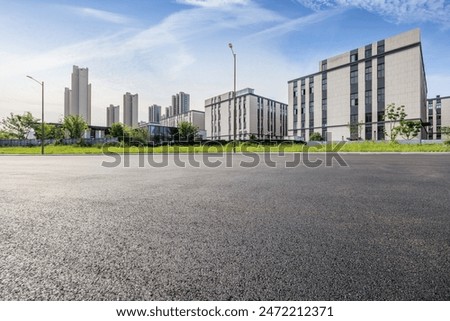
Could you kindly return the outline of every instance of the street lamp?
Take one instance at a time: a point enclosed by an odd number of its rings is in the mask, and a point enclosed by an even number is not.
[[[234,135],[233,152],[236,153],[236,110],[236,53],[234,52],[232,43],[229,43],[228,45],[233,55],[234,61],[234,88],[233,92],[234,104]]]
[[[44,83],[43,81],[41,82],[32,77],[28,75],[26,76],[41,85],[42,89],[42,111],[41,130],[41,154],[44,155],[44,143],[45,137],[44,118]]]

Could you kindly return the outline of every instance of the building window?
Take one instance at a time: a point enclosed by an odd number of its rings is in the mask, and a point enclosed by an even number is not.
[[[358,98],[358,94],[351,94],[351,106],[357,106],[359,105]]]
[[[365,139],[367,140],[371,140],[372,138],[372,126],[366,126],[365,129]]]
[[[381,63],[377,65],[377,77],[380,78],[384,78],[385,76],[385,67],[384,63]]]
[[[312,94],[314,93],[314,84],[315,83],[311,82],[309,84],[309,93]]]
[[[385,48],[384,44],[380,44],[379,46],[378,44],[377,50],[377,54],[381,54],[385,52]]]
[[[327,78],[323,78],[325,79],[322,79],[322,90],[327,90]]]
[[[384,121],[384,113],[385,115],[384,111],[379,111],[377,114],[377,121],[380,122]]]
[[[323,99],[322,100],[322,110],[327,110],[327,99],[325,98]]]
[[[350,62],[352,63],[357,61],[358,59],[358,55],[356,52],[355,54],[351,54],[350,57]]]
[[[368,81],[372,80],[372,67],[370,66],[368,67],[366,67],[365,70],[365,80]]]
[[[365,52],[365,58],[370,58],[372,55],[372,49],[370,48],[368,49],[366,49]]]
[[[377,91],[377,102],[380,103],[384,103],[385,99],[385,89],[383,88],[379,88]]]
[[[365,122],[367,123],[371,123],[372,121],[372,113],[366,113],[365,116]]]
[[[372,103],[372,92],[371,90],[367,90],[365,93],[365,104],[367,105],[371,105]]]
[[[351,71],[350,76],[350,83],[353,84],[357,84],[358,82],[358,71]]]

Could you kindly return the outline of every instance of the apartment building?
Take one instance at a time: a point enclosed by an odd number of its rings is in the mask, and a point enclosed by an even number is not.
[[[139,127],[138,126],[138,94],[132,94],[128,92],[123,96],[123,104],[124,108],[123,113],[123,123],[128,126],[135,128]]]
[[[320,132],[325,139],[327,132],[332,133],[332,140],[354,140],[358,139],[373,140],[385,140],[384,130],[385,126],[384,117],[386,105],[394,103],[398,106],[404,105],[408,120],[427,121],[427,86],[423,60],[420,33],[419,28],[369,44],[328,59],[322,60],[319,64],[319,72],[294,79],[288,82],[289,104],[288,114],[289,124],[289,135],[301,137],[307,141],[313,132]],[[420,135],[424,139],[427,132],[423,130]]]
[[[161,119],[161,106],[159,106],[154,104],[150,106],[149,107],[149,123],[160,123]]]
[[[112,124],[120,122],[119,115],[119,106],[115,106],[111,104],[107,109],[106,111],[107,127],[111,127]]]
[[[182,92],[180,92],[172,96],[172,104],[171,108],[170,113],[167,117],[175,116],[176,115],[183,114],[187,113],[190,109],[190,95],[186,93]]]
[[[427,132],[428,136],[426,137],[431,140],[434,139],[447,139],[441,133],[441,127],[450,127],[450,96],[442,97],[438,95],[434,98],[428,99],[427,118],[428,123]]]
[[[88,80],[88,68],[80,68],[74,65],[73,70],[71,77],[71,89],[65,87],[64,100],[64,116],[73,115],[78,115],[82,117],[86,121],[88,125],[91,125],[91,85]]]
[[[288,105],[274,100],[254,94],[254,89],[246,88],[236,92],[236,139],[241,140],[247,140],[251,138],[264,139],[282,139],[288,134],[287,113]],[[234,106],[233,91],[204,100],[205,102],[205,124],[208,139],[227,140],[234,140]]]

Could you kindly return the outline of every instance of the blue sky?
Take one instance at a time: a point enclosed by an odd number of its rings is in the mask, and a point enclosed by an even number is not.
[[[92,124],[104,125],[106,121],[105,109],[109,104],[122,105],[123,93],[130,92],[139,94],[139,120],[148,120],[148,106],[155,103],[167,107],[171,102],[171,95],[180,91],[191,93],[191,108],[202,110],[205,99],[233,89],[232,56],[227,44],[232,41],[238,58],[238,88],[251,87],[260,95],[287,102],[287,81],[317,71],[320,60],[414,28],[420,28],[430,97],[437,94],[450,95],[450,1],[410,1],[286,0],[118,0],[100,1],[0,0],[0,115],[1,119],[11,112],[18,113],[29,111],[36,115],[40,115],[40,87],[25,76],[30,75],[46,83],[46,121],[57,121],[63,115],[64,87],[69,87],[72,65],[89,68],[92,87]]]

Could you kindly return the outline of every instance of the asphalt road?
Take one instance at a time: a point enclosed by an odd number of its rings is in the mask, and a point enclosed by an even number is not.
[[[450,155],[398,155],[342,155],[349,166],[327,166],[285,168],[285,161],[294,156],[278,157],[274,168],[268,160],[261,160],[255,168],[238,167],[240,161],[251,161],[250,157],[236,156],[230,169],[225,166],[215,168],[187,166],[183,168],[176,165],[172,154],[167,167],[138,166],[138,156],[131,157],[130,166],[102,167],[102,161],[113,162],[112,156],[0,156],[0,300],[450,300]]]

